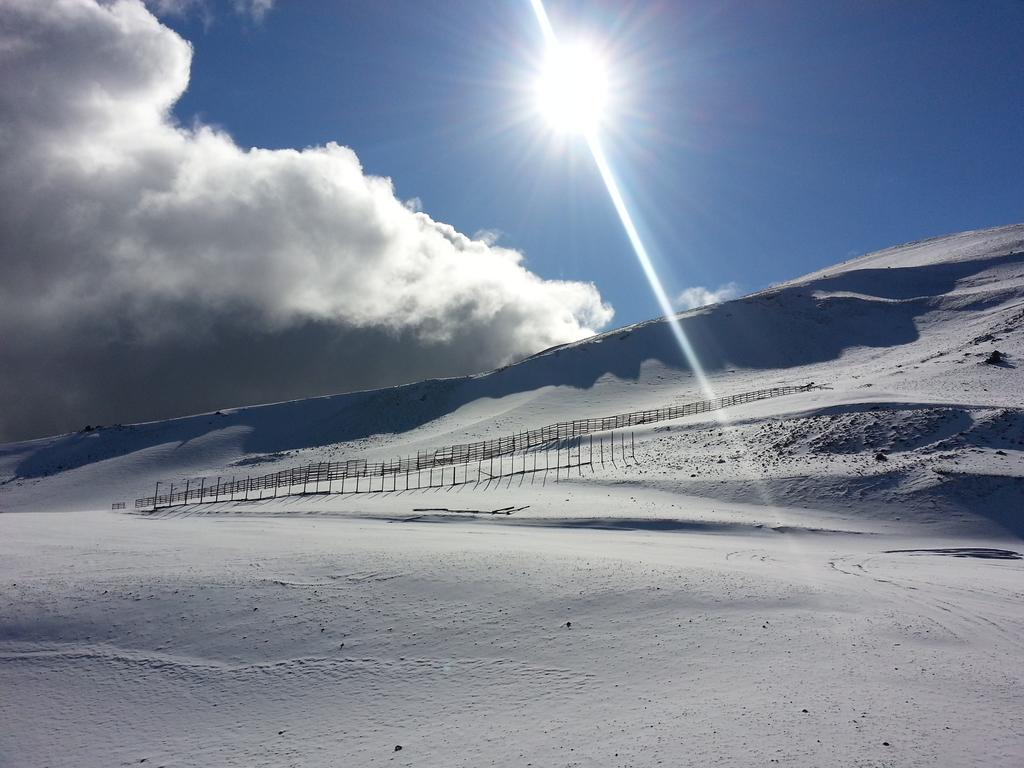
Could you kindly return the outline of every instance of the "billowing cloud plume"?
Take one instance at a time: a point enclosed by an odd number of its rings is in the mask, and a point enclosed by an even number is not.
[[[176,125],[169,111],[188,85],[192,47],[153,16],[140,0],[0,0],[0,320],[0,440],[78,427],[84,421],[123,421],[461,373],[499,365],[546,347],[587,336],[610,321],[612,313],[593,285],[542,279],[525,267],[521,253],[497,246],[490,237],[470,238],[397,199],[389,179],[366,175],[352,150],[336,144],[297,150],[242,149],[224,132],[205,125]]]
[[[676,298],[675,303],[676,308],[682,311],[727,301],[739,295],[739,289],[736,283],[730,282],[712,290],[702,286],[695,286],[684,289]]]

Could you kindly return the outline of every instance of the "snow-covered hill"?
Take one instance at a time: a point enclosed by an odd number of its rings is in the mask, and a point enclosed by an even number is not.
[[[310,496],[183,506],[135,515],[131,502],[163,481],[269,472],[304,463],[349,458],[383,459],[578,418],[601,416],[704,398],[663,321],[644,323],[537,355],[516,365],[478,376],[88,431],[0,447],[0,512],[0,548],[0,765],[23,766],[685,766],[1020,766],[1024,757],[1024,558],[1024,343],[1024,225],[939,238],[872,254],[744,298],[680,316],[717,395],[812,381],[825,387],[636,429],[636,463],[555,481],[543,476],[417,492]],[[521,509],[509,517],[465,514],[512,505]]]
[[[1024,523],[1014,513],[1024,498],[1024,387],[1019,364],[1024,361],[1024,224],[918,242],[877,252],[749,296],[679,316],[717,395],[814,380],[830,390],[738,408],[712,420],[689,419],[641,434],[642,472],[631,480],[671,493],[738,502],[814,506],[834,511],[867,504],[884,517],[893,505],[931,520],[971,515],[1024,534]],[[238,409],[149,424],[106,427],[0,447],[0,510],[109,508],[111,502],[144,496],[159,481],[273,471],[312,461],[400,456],[453,443],[493,437],[570,418],[585,418],[703,398],[664,320],[654,320],[542,353],[504,369],[472,377],[430,381],[395,388]],[[1005,356],[998,365],[983,362],[997,349]]]

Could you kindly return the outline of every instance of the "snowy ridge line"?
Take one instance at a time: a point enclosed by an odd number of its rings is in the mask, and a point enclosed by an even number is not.
[[[329,484],[326,493],[331,493],[333,481],[352,479],[394,476],[443,467],[487,461],[599,432],[609,431],[718,410],[736,405],[809,391],[817,386],[812,383],[769,388],[683,404],[598,418],[562,422],[489,440],[447,446],[438,449],[417,452],[417,456],[371,463],[363,459],[313,463],[268,474],[223,482],[220,476],[213,483],[206,477],[186,481],[184,490],[175,491],[173,482],[167,494],[159,494],[159,482],[152,496],[136,498],[134,508],[151,508],[192,503],[209,503],[234,499],[235,494],[256,492],[288,488],[284,495],[305,495],[311,484],[316,490],[312,493],[325,493],[320,488],[323,483]],[[293,491],[294,486],[302,486],[302,491]]]

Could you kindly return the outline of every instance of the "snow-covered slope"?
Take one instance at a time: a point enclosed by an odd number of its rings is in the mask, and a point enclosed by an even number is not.
[[[655,320],[540,354],[511,367],[482,375],[130,426],[113,426],[0,447],[0,512],[0,546],[0,765],[23,766],[566,766],[1020,766],[1024,757],[1024,558],[1024,387],[1024,225],[940,238],[879,252],[738,300],[684,314],[681,319],[718,395],[813,381],[826,387],[636,429],[636,462],[569,478],[542,476],[418,492],[310,496],[196,505],[134,515],[130,503],[162,481],[262,473],[320,460],[390,457],[574,419],[703,399],[663,322]],[[525,507],[509,517],[464,513],[509,506]],[[128,501],[128,512],[109,511],[113,501]]]
[[[1024,320],[1024,224],[939,238],[883,250],[740,299],[681,314],[682,324],[718,395],[815,380],[831,389],[736,409],[709,421],[687,420],[640,435],[644,474],[633,479],[672,493],[739,502],[812,505],[832,510],[866,502],[884,516],[893,503],[930,518],[971,514],[1024,534],[1024,524],[1013,513],[1024,497],[1021,485],[1024,428],[1021,325]],[[0,447],[0,510],[109,508],[109,503],[145,495],[156,482],[270,471],[323,459],[392,457],[462,441],[492,437],[565,419],[597,416],[703,398],[664,320],[653,320],[542,353],[507,368],[477,376],[424,382],[395,388],[238,409],[142,425],[112,426]],[[998,366],[983,362],[997,348],[1006,358]]]

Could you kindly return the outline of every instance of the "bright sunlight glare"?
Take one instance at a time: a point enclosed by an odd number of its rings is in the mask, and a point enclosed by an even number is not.
[[[634,252],[667,323],[705,398],[714,399],[716,394],[693,347],[686,334],[652,261],[635,223],[619,184],[604,150],[599,123],[604,103],[597,112],[591,110],[585,119],[576,118],[570,124],[584,136],[600,175]],[[543,4],[542,0],[529,0],[545,40],[547,51],[560,51],[559,42]],[[765,506],[780,511],[772,501],[766,487],[755,479],[755,484]],[[716,411],[715,416],[731,438],[732,431],[727,411]],[[576,72],[589,78],[591,70],[577,68]],[[742,445],[732,442],[741,455],[745,450]],[[576,96],[575,103],[579,104],[580,97]],[[553,112],[546,112],[550,120]]]
[[[595,50],[583,42],[571,44],[550,44],[542,72],[537,83],[537,104],[541,113],[554,129],[565,132],[586,132],[600,125],[606,110],[608,98],[607,74],[604,63]]]
[[[563,102],[552,100],[544,111],[549,120],[558,125],[567,125],[584,136],[605,186],[637,258],[670,328],[705,397],[713,399],[715,394],[699,360],[683,329],[640,235],[603,148],[600,135],[600,118],[605,106],[607,86],[603,64],[593,53],[585,54],[574,47],[563,47],[557,37],[541,0],[529,0],[543,35],[550,62],[554,62],[558,68],[547,72],[541,83],[551,82],[549,86]]]

